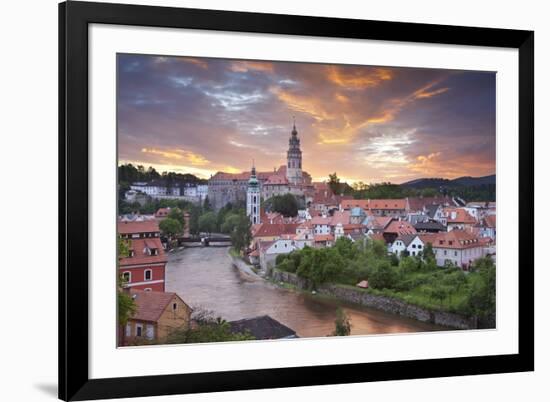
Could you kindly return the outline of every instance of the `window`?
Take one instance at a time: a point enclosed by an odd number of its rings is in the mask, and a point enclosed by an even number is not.
[[[146,332],[145,337],[150,340],[152,340],[154,337],[154,326],[150,324],[147,324],[146,328]]]
[[[174,311],[177,309],[177,303],[173,303],[172,308]]]
[[[127,322],[125,330],[125,334],[127,337],[131,336],[131,325],[132,324],[128,323]]]
[[[149,281],[152,280],[152,270],[150,269],[146,269],[144,275],[144,277],[145,281]]]
[[[131,281],[131,272],[127,272],[129,271],[122,273],[122,277],[125,282],[130,283]]]
[[[142,336],[143,328],[142,324],[137,324],[136,327],[136,337],[140,337]]]
[[[454,252],[455,258],[458,254],[457,251]]]
[[[444,255],[447,255],[447,250],[444,250]]]

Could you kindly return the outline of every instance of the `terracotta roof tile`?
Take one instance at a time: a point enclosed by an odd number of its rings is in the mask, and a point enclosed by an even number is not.
[[[127,266],[141,264],[158,264],[165,263],[167,260],[165,253],[159,238],[150,238],[146,239],[133,239],[129,240],[129,248],[134,251],[134,257],[124,257],[119,259],[119,263],[121,269]],[[146,248],[156,248],[158,255],[148,255]]]
[[[136,305],[136,311],[132,318],[138,320],[153,322],[157,322],[160,317],[170,302],[176,297],[178,297],[176,293],[168,292],[145,291],[134,289],[130,289],[130,294],[133,298]]]
[[[160,232],[159,226],[157,220],[146,220],[142,221],[127,221],[121,222],[120,220],[117,224],[117,229],[119,234],[130,234],[147,233]]]

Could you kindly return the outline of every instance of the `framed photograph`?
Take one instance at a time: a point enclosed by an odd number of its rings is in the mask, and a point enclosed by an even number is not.
[[[69,1],[59,5],[60,248],[59,261],[59,397],[66,401],[527,371],[534,370],[534,200],[534,32],[526,31]]]

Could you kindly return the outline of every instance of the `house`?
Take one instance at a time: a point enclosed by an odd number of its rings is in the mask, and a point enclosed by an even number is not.
[[[358,207],[355,207],[351,209],[348,223],[359,224],[363,222],[367,215],[367,213],[362,208]]]
[[[438,196],[434,197],[408,197],[409,210],[413,212],[425,212],[427,208],[431,205],[439,205],[448,206],[453,205],[452,198],[448,196]]]
[[[279,238],[284,235],[296,235],[296,230],[299,225],[298,223],[279,223],[271,224],[268,222],[264,222],[258,225],[254,225],[251,229],[253,240],[252,248],[256,248],[257,244],[260,242],[273,241]]]
[[[262,190],[262,196],[264,199],[268,199],[274,196],[279,196],[284,195],[290,192],[290,184],[286,176],[278,174],[274,174],[269,176],[267,180],[263,183]]]
[[[267,270],[273,267],[275,264],[276,257],[280,254],[287,254],[297,249],[294,244],[294,240],[293,236],[286,236],[273,241],[260,242],[258,247],[259,255],[259,262],[260,266],[263,270]]]
[[[349,199],[342,199],[339,206],[341,211],[342,210],[350,210],[353,208],[360,208],[364,210],[368,210],[369,208],[369,200]]]
[[[268,315],[228,322],[232,333],[248,333],[258,340],[279,339],[287,339],[298,338],[296,332],[290,328],[282,324]]]
[[[417,232],[416,230],[409,222],[405,221],[392,219],[388,225],[383,229],[383,236],[387,244],[392,244],[398,236],[406,234],[416,234]]]
[[[479,224],[477,225],[478,233],[479,237],[485,238],[489,238],[496,242],[496,215],[487,215],[483,218],[481,218]]]
[[[476,224],[477,222],[474,216],[471,215],[466,209],[462,208],[444,208],[443,213],[447,222],[447,230],[452,231],[456,229],[463,230],[470,228]]]
[[[327,235],[331,233],[331,227],[332,219],[331,217],[321,216],[317,216],[312,218],[311,223],[313,230],[314,235]]]
[[[429,219],[435,222],[437,222],[445,226],[447,225],[447,220],[444,214],[442,205],[440,204],[429,204],[431,205],[426,205],[424,209],[425,214],[429,217]]]
[[[368,204],[369,209],[374,215],[379,216],[390,216],[394,218],[405,217],[409,209],[408,199],[380,199],[378,200],[370,200]]]
[[[319,248],[330,247],[334,244],[335,240],[334,235],[332,234],[317,234],[315,235],[314,236],[314,247]]]
[[[314,242],[313,226],[310,222],[306,221],[300,224],[299,224],[296,230],[296,235],[294,239],[295,245],[298,249],[302,249],[306,246],[312,247]]]
[[[137,290],[132,288],[128,291],[136,306],[136,310],[125,326],[124,331],[123,345],[138,343],[142,341],[159,342],[166,338],[174,329],[181,328],[185,328],[189,326],[192,309],[175,293]]]
[[[484,256],[484,251],[485,243],[480,241],[475,235],[463,230],[451,230],[453,231],[439,233],[435,235],[432,245],[436,259],[437,265],[444,266],[447,261],[467,271],[474,261]]]
[[[405,250],[407,255],[416,256],[423,251],[424,247],[424,243],[420,237],[416,234],[400,234],[396,239],[391,246],[391,252],[400,257]]]
[[[124,282],[123,286],[128,288],[163,292],[165,288],[165,268],[167,260],[160,239],[160,234],[157,221],[152,221],[120,222],[117,224],[119,235],[125,242],[128,248],[128,255],[119,255],[119,272]]]

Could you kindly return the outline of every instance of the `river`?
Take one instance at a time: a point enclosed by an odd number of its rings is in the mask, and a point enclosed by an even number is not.
[[[342,307],[349,317],[352,325],[351,335],[418,332],[441,330],[445,328],[434,325],[360,306],[353,305],[302,292],[284,289],[262,279],[245,274],[233,266],[226,247],[193,247],[179,250],[168,254],[168,262],[166,268],[166,292],[175,292],[190,306],[211,310],[215,316],[219,316],[229,321],[258,316],[266,314],[293,329],[301,337],[328,336],[333,330],[337,307]]]

